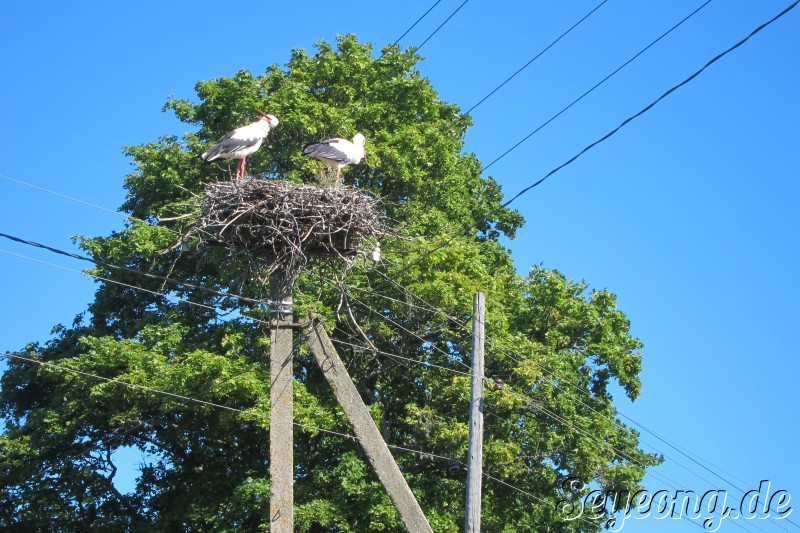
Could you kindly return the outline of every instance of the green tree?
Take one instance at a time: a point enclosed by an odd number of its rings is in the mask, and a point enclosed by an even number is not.
[[[146,390],[22,361],[11,361],[2,379],[0,406],[6,430],[0,440],[0,525],[5,529],[104,530],[263,530],[268,528],[268,335],[261,321],[269,317],[264,307],[226,294],[264,298],[269,288],[240,259],[221,249],[176,246],[176,234],[185,233],[202,197],[204,183],[229,178],[226,164],[205,166],[194,156],[221,134],[253,119],[256,108],[277,115],[281,121],[261,150],[249,158],[250,174],[265,179],[312,181],[317,167],[300,153],[303,145],[331,135],[366,134],[369,163],[346,169],[345,181],[380,196],[397,237],[381,243],[388,262],[379,268],[357,261],[346,278],[347,296],[328,278],[338,278],[336,265],[312,262],[301,274],[294,297],[298,310],[321,313],[334,339],[363,347],[366,336],[378,351],[340,345],[353,377],[390,444],[464,460],[467,444],[468,376],[389,357],[382,351],[463,371],[471,348],[467,323],[474,291],[485,291],[488,300],[486,374],[504,378],[505,389],[486,393],[485,472],[509,485],[487,480],[484,489],[484,531],[595,531],[603,522],[566,521],[553,505],[577,497],[561,485],[571,475],[613,490],[635,490],[646,469],[660,460],[638,449],[637,436],[617,421],[608,385],[615,380],[632,399],[639,395],[640,347],[612,294],[570,281],[557,272],[535,266],[526,277],[517,274],[499,236],[513,237],[523,221],[517,212],[501,207],[501,189],[492,178],[482,178],[478,158],[461,150],[471,118],[441,99],[415,68],[418,55],[389,46],[374,60],[371,47],[345,35],[333,46],[320,42],[314,55],[295,49],[285,67],[273,65],[258,77],[245,72],[196,84],[197,101],[170,99],[165,106],[196,131],[125,149],[136,168],[126,179],[127,198],[121,209],[132,215],[125,228],[106,237],[80,238],[80,245],[98,261],[191,282],[192,286],[176,285],[101,265],[94,272],[109,280],[144,288],[151,292],[100,281],[92,305],[69,327],[57,327],[55,339],[20,351],[48,363],[234,408],[249,414],[179,400]],[[301,344],[296,349],[296,521],[298,531],[401,531],[401,522],[356,444],[313,428],[351,432],[313,358]],[[396,450],[396,456],[435,531],[460,531],[463,520],[465,469],[434,457]],[[144,458],[134,490],[123,495],[114,486],[114,452],[122,447],[141,450]],[[208,307],[179,303],[179,297]],[[578,383],[585,395],[565,383]]]

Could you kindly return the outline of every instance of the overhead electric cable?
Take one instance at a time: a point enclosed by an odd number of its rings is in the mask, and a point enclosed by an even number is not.
[[[353,287],[357,290],[403,305],[408,305],[421,310],[438,314],[455,322],[459,329],[463,329],[467,327],[472,316],[468,316],[466,320],[462,320],[445,312],[376,268],[369,271],[374,272],[409,297],[416,299],[426,307],[419,306],[381,294],[373,289],[369,289],[362,287]],[[615,413],[625,418],[645,431],[674,449],[729,485],[741,492],[746,492],[735,483],[699,462],[687,454],[688,450],[672,442],[614,407]],[[555,371],[540,361],[533,359],[525,359],[532,362],[547,374],[559,381],[553,383],[554,388],[566,392],[558,383],[564,383],[580,394],[594,400],[594,395],[583,387],[571,381],[560,378],[556,378]],[[499,352],[509,357],[519,363],[523,362],[520,356],[514,351],[503,346],[488,335],[486,340],[488,345],[493,346]],[[711,482],[695,472],[642,438],[638,437],[640,441],[704,481]],[[747,482],[698,455],[699,459],[728,475],[746,483]],[[577,402],[594,412],[600,414],[596,409],[575,397]],[[632,429],[616,421],[620,428],[627,431],[633,435]]]
[[[708,0],[649,44],[620,66],[596,84],[554,115],[496,158],[482,168],[481,173],[502,159],[554,120],[603,84],[631,63],[649,49],[684,23],[709,4],[713,0]]]
[[[140,384],[123,381],[118,379],[101,376],[76,369],[29,357],[22,356],[18,354],[4,353],[6,357],[22,360],[48,368],[52,368],[73,373],[79,375],[138,389],[163,395],[179,400],[191,402],[224,410],[255,416],[266,416],[219,404],[157,389]]]
[[[0,175],[0,179],[3,179],[12,182],[59,197],[100,210],[105,211],[124,218],[128,218],[126,215],[117,211],[83,200],[61,193],[16,179],[4,175]]]
[[[172,297],[180,303],[184,303],[195,306],[201,307],[213,311],[218,314],[222,314],[218,308],[209,305],[191,301],[180,297],[167,295],[168,294],[104,277],[87,272],[74,269],[52,263],[2,249],[0,249],[1,253],[39,263],[43,265],[86,276],[95,279],[120,286],[149,293],[158,296],[166,298]]]
[[[469,0],[464,0],[464,2],[457,7],[432,33],[420,44],[415,48],[415,52],[417,52],[440,30],[464,7]]]
[[[599,139],[589,145],[568,160],[553,169],[537,181],[521,190],[509,200],[504,203],[496,210],[487,214],[486,218],[498,213],[503,209],[506,208],[517,199],[542,183],[550,177],[574,162],[591,149],[607,140],[635,119],[643,115],[661,101],[681,87],[687,84],[698,76],[714,63],[745,43],[758,33],[796,7],[800,0],[796,0],[777,15],[754,30],[747,36],[709,61],[701,68],[684,80],[667,91],[640,111],[626,119],[617,127]],[[420,255],[417,260],[407,265],[402,269],[401,273],[410,268],[419,264],[428,256],[448,246],[458,238],[463,236],[467,236],[476,231],[472,224],[461,231],[451,235],[438,245]]]
[[[354,296],[350,295],[349,297],[361,306],[384,320],[403,330],[405,332],[421,341],[425,344],[429,342],[416,333],[410,330],[401,324],[373,308]],[[453,360],[458,364],[465,367],[471,371],[471,367],[459,360],[452,357],[452,355],[446,352],[432,343],[430,343],[432,348],[444,355],[446,359]]]
[[[396,45],[420,22],[443,0],[438,0],[424,12],[405,32],[392,43],[392,47]]]
[[[471,376],[470,373],[454,369],[426,361],[411,358],[388,352],[381,350],[377,350],[365,345],[359,345],[336,339],[330,339],[333,343],[341,345],[364,350],[370,352],[374,352],[390,358],[406,361],[421,365],[427,367],[435,368],[459,375],[466,376]]]
[[[596,141],[587,146],[582,150],[564,163],[555,168],[543,177],[531,185],[525,188],[503,204],[502,207],[506,207],[512,203],[518,198],[540,184],[558,171],[572,163],[584,154],[596,146],[614,135],[628,124],[648,111],[661,101],[681,87],[687,84],[698,76],[714,63],[742,45],[758,33],[796,7],[800,0],[797,0],[790,5],[777,15],[770,20],[759,26],[744,38],[710,60],[702,67],[681,82],[671,88],[638,112],[625,120],[618,126]]]
[[[526,63],[492,90],[464,113],[469,114],[475,109],[499,90],[519,74],[543,55],[563,38],[588,18],[609,0],[603,0],[579,20]]]
[[[43,249],[61,255],[75,259],[92,263],[98,266],[105,268],[122,271],[148,278],[162,281],[202,291],[220,296],[234,298],[244,302],[260,304],[266,303],[271,304],[271,300],[251,298],[213,289],[203,286],[165,276],[160,275],[147,272],[94,259],[90,257],[69,252],[33,241],[14,236],[0,232],[0,237],[19,243]]]

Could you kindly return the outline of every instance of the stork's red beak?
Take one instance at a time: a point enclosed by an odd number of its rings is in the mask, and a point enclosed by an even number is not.
[[[277,118],[273,115],[267,114],[264,112],[260,110],[256,110],[257,114],[260,116],[261,120],[265,120],[266,121],[272,126],[276,126],[278,122]]]

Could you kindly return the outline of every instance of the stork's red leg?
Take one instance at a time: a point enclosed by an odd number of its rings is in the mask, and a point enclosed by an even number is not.
[[[237,168],[236,178],[239,179],[243,179],[245,176],[245,174],[246,156],[242,157],[239,164]]]

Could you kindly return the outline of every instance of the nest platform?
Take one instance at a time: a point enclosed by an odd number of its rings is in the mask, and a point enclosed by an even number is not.
[[[212,183],[206,186],[202,213],[195,230],[203,244],[226,247],[232,251],[264,264],[272,270],[279,268],[294,270],[304,265],[312,258],[352,258],[361,252],[365,241],[384,235],[384,218],[377,199],[354,187],[322,188],[315,186],[293,184],[277,180],[242,180]]]

